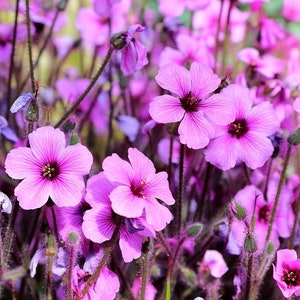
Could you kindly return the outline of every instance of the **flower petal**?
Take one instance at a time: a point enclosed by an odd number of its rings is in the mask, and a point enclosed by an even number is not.
[[[213,70],[208,66],[207,65],[196,62],[195,62],[191,64],[190,74],[192,82],[192,86],[191,89],[194,96],[198,99],[203,99],[205,98],[211,93],[217,89],[221,81],[217,75],[213,73]]]
[[[161,95],[163,96],[158,96],[154,98],[152,102],[150,103],[149,110],[150,115],[156,122],[165,124],[167,123],[171,123],[180,121],[183,117],[185,113],[178,98],[176,98],[170,95]]]
[[[163,88],[170,91],[175,94],[181,97],[182,97],[188,94],[191,90],[191,79],[189,71],[183,67],[176,64],[171,63],[163,66],[159,69],[158,73],[155,78],[156,82]]]
[[[38,177],[31,177],[25,179],[19,183],[15,189],[15,194],[18,200],[21,207],[26,210],[31,209],[36,209],[42,207],[49,199],[51,188],[51,186],[47,180],[44,180]]]
[[[138,259],[141,255],[141,251],[143,238],[140,235],[136,234],[129,234],[126,230],[122,229],[121,231],[120,229],[120,239],[119,243],[124,261],[126,262],[130,262],[134,259]]]
[[[13,149],[8,153],[6,158],[5,165],[6,173],[11,177],[15,179],[23,179],[27,177],[34,176],[41,176],[42,165],[37,162],[30,148],[22,147],[18,147],[20,148]]]
[[[85,236],[92,241],[96,243],[103,243],[103,242],[111,239],[115,226],[112,221],[112,212],[109,206],[102,205],[98,205],[90,210],[86,211],[83,218],[82,229]]]
[[[133,195],[131,190],[130,187],[126,186],[118,186],[113,190],[109,196],[111,200],[112,204],[112,208],[114,212],[125,217],[130,218],[140,217],[142,215],[145,203],[145,200],[142,199]]]
[[[196,113],[186,113],[185,116],[181,122],[178,130],[180,138],[180,142],[187,145],[190,148],[195,149],[199,149],[204,148],[208,144],[210,139],[214,137],[214,130],[212,126],[209,122],[203,115],[200,111]]]

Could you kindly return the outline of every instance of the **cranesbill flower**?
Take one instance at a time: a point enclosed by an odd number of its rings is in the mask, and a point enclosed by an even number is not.
[[[205,156],[206,160],[224,171],[234,167],[240,161],[244,162],[248,167],[254,169],[263,166],[266,161],[271,157],[274,149],[271,141],[268,137],[276,132],[279,126],[273,107],[269,102],[263,102],[252,108],[253,102],[247,88],[233,84],[222,90],[220,95],[226,99],[227,105],[234,111],[234,119],[225,126],[215,126],[216,130],[216,136],[209,144],[205,152]],[[222,116],[226,115],[225,111]]]
[[[53,202],[58,206],[75,206],[81,201],[84,188],[84,184],[83,175],[89,174],[93,159],[91,154],[85,146],[78,144],[66,147],[66,140],[63,132],[50,126],[40,128],[28,135],[30,148],[25,147],[21,147],[11,150],[6,159],[5,166],[7,174],[13,178],[22,180],[15,189],[15,194],[20,204],[23,209],[35,209],[44,205],[50,197]]]
[[[102,164],[105,177],[110,181],[118,185],[110,194],[109,197],[112,203],[112,210],[116,213],[127,218],[137,218],[145,214],[146,221],[157,231],[161,230],[171,221],[172,216],[168,208],[159,203],[158,199],[169,205],[173,205],[175,201],[170,191],[167,179],[167,172],[162,172],[156,173],[153,163],[145,155],[135,148],[129,148],[128,155],[130,163],[122,159],[115,153],[105,159]]]
[[[273,263],[273,277],[276,281],[279,288],[284,296],[284,297],[288,298],[295,294],[299,296],[300,294],[300,259],[297,259],[297,254],[295,250],[286,249],[282,249],[277,251],[277,260],[276,267]]]
[[[82,227],[83,232],[87,238],[96,243],[102,243],[111,239],[114,231],[119,224],[120,229],[119,244],[124,262],[129,262],[141,256],[142,244],[145,236],[155,237],[155,233],[152,227],[146,223],[144,218],[127,219],[114,213],[111,206],[111,202],[109,198],[110,194],[116,186],[107,180],[104,176],[103,172],[102,172],[91,177],[87,182],[87,192],[85,197],[87,201],[93,208],[85,212]]]
[[[224,125],[232,119],[230,114],[231,110],[229,108],[227,100],[217,95],[210,96],[218,87],[221,81],[211,68],[203,64],[194,62],[189,70],[175,64],[168,64],[161,67],[155,79],[161,87],[173,93],[175,95],[163,95],[155,97],[150,104],[149,112],[151,116],[156,122],[167,124],[167,123],[180,122],[178,131],[181,144],[185,144],[190,148],[197,149],[204,148],[214,136],[214,123]]]

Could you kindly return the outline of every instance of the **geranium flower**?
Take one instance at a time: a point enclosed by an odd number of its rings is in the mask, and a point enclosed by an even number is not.
[[[288,298],[295,294],[298,296],[300,295],[300,259],[297,259],[297,254],[295,250],[286,249],[282,249],[277,251],[277,260],[276,267],[273,263],[273,277],[276,281],[279,288],[284,296],[284,297]]]
[[[109,196],[116,186],[107,180],[104,176],[103,172],[91,177],[87,182],[87,192],[85,197],[87,201],[93,208],[85,212],[84,219],[82,226],[82,230],[87,238],[96,243],[102,243],[108,240],[110,240],[118,223],[120,224],[119,234],[119,244],[124,262],[129,262],[141,256],[142,244],[145,236],[155,237],[155,233],[152,227],[148,224],[146,222],[144,218],[127,219],[118,215],[113,212]]]
[[[271,141],[268,137],[276,132],[279,126],[273,107],[269,102],[263,102],[252,108],[253,101],[247,88],[233,84],[222,90],[220,95],[226,99],[227,105],[231,108],[234,113],[234,119],[224,126],[215,126],[216,130],[216,136],[209,144],[205,152],[205,156],[206,160],[224,171],[234,167],[240,161],[244,162],[248,167],[254,169],[263,166],[266,161],[271,157],[274,149]],[[226,111],[221,116],[225,118]]]
[[[178,131],[181,144],[185,144],[190,148],[197,149],[204,148],[214,136],[214,123],[224,125],[232,119],[227,100],[217,95],[210,96],[218,87],[221,81],[213,72],[211,68],[203,64],[193,62],[190,71],[176,64],[168,64],[160,68],[155,80],[161,87],[174,93],[174,95],[164,95],[155,97],[150,104],[149,112],[151,116],[156,122],[167,124],[167,123],[180,122]]]
[[[93,159],[91,154],[85,146],[78,144],[66,147],[66,141],[64,133],[61,130],[48,126],[40,128],[28,135],[30,148],[25,147],[21,147],[11,150],[6,159],[5,164],[6,171],[8,175],[15,179],[23,179],[15,189],[15,194],[20,204],[23,209],[35,209],[44,205],[50,197],[53,202],[58,206],[75,206],[81,201],[84,184],[83,175],[89,174]]]
[[[128,155],[130,163],[123,160],[115,153],[104,159],[102,166],[103,166],[104,174],[107,179],[118,186],[112,190],[109,196],[112,203],[112,208],[115,213],[128,218],[138,218],[145,214],[146,221],[157,231],[161,230],[171,221],[172,217],[171,213],[166,207],[159,203],[157,199],[162,201],[169,205],[173,205],[175,201],[170,191],[167,179],[167,173],[163,172],[155,173],[155,169],[153,163],[145,155],[135,148],[129,148]]]

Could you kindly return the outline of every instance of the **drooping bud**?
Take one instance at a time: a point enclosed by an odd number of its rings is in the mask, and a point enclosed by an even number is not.
[[[61,11],[65,10],[66,7],[68,3],[68,0],[62,0],[58,2],[57,7],[58,10]]]
[[[110,42],[114,49],[119,50],[123,49],[126,45],[127,43],[123,33],[116,33],[118,34],[114,34],[111,38]]]
[[[48,237],[48,243],[47,247],[45,251],[46,256],[52,257],[56,255],[57,251],[56,250],[56,244],[54,236],[51,233]]]

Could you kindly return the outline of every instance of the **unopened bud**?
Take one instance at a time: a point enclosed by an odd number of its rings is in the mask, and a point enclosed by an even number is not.
[[[78,243],[79,239],[79,237],[77,233],[75,232],[70,232],[68,236],[68,242],[72,245],[74,245]]]
[[[267,246],[267,254],[271,255],[274,251],[275,248],[273,243],[271,242],[269,242]]]
[[[54,236],[50,234],[48,237],[48,245],[45,251],[46,256],[55,256],[57,251],[56,250],[56,245]]]
[[[36,100],[32,100],[29,105],[25,116],[25,120],[29,122],[37,122],[39,118],[39,109],[38,104]]]
[[[253,234],[249,233],[246,236],[244,243],[244,250],[249,253],[253,253],[256,252],[257,248],[257,245],[254,237]]]
[[[247,214],[246,210],[243,206],[236,202],[233,202],[231,206],[231,210],[232,210],[234,216],[239,220],[244,220],[246,218]]]
[[[68,3],[68,0],[60,0],[62,1],[58,2],[57,7],[57,9],[61,11],[65,10],[66,7]]]
[[[287,138],[288,143],[292,146],[295,146],[299,144],[300,142],[300,128],[296,130],[296,131],[289,135],[288,140]]]
[[[195,237],[199,235],[203,228],[203,224],[199,223],[195,223],[193,224],[188,226],[187,230],[186,231],[187,236],[190,237]]]

